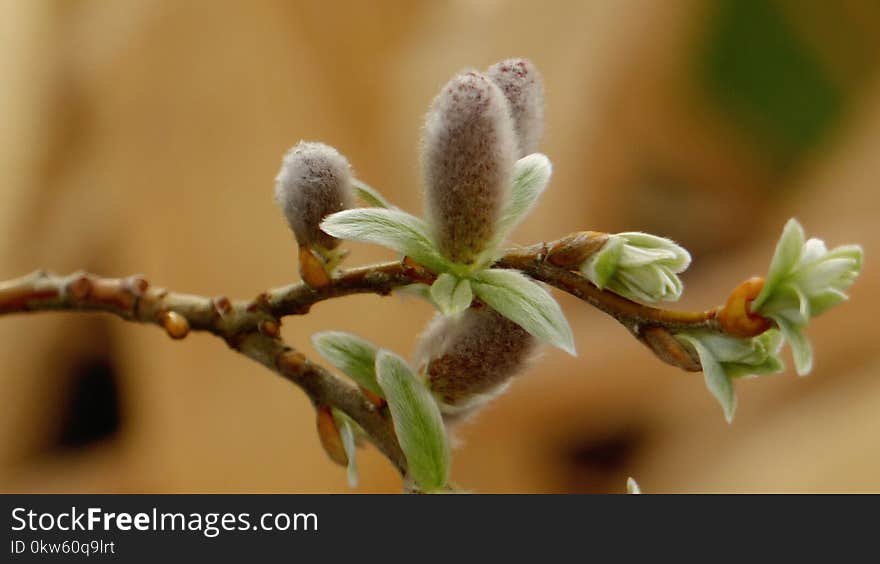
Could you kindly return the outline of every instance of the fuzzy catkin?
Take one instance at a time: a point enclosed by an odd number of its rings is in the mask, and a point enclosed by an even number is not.
[[[416,354],[416,365],[426,376],[429,387],[441,402],[441,408],[448,413],[454,413],[480,402],[481,396],[490,396],[501,388],[525,366],[535,350],[537,341],[520,326],[487,307],[469,308],[457,317],[436,316],[422,336]]]
[[[528,59],[512,58],[497,63],[488,69],[487,75],[503,92],[508,102],[518,142],[520,157],[533,153],[538,149],[544,126],[544,92],[542,78],[536,67]]]
[[[478,71],[467,71],[458,75],[445,85],[433,102],[427,117],[423,136],[422,163],[426,192],[427,216],[440,252],[455,262],[470,264],[486,246],[494,232],[494,226],[509,192],[517,150],[517,142],[507,102],[498,86]]]
[[[318,225],[328,215],[352,207],[354,200],[351,168],[347,159],[332,147],[322,143],[302,141],[285,154],[280,172],[276,177],[275,198],[298,242],[302,246],[332,249],[339,245],[339,240],[323,232]]]

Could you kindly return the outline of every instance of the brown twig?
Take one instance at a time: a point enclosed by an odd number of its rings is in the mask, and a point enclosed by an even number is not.
[[[262,293],[253,299],[233,302],[223,296],[213,298],[172,292],[151,286],[140,276],[116,279],[80,272],[65,276],[38,271],[20,278],[0,283],[0,314],[56,310],[109,312],[127,320],[159,325],[174,339],[184,338],[190,331],[206,331],[224,339],[231,348],[269,368],[302,388],[316,405],[333,407],[344,412],[358,423],[402,474],[406,474],[406,461],[395,436],[387,408],[366,396],[358,387],[310,361],[279,339],[280,319],[286,316],[306,314],[314,304],[325,300],[360,293],[390,294],[393,290],[415,283],[430,283],[435,276],[408,259],[346,270],[334,276],[316,289],[302,282]],[[607,235],[580,231],[557,241],[509,251],[493,267],[520,270],[532,277],[573,295],[615,318],[662,360],[687,370],[700,370],[699,361],[672,336],[677,332],[698,329],[721,331],[714,309],[701,312],[684,312],[648,307],[599,289],[574,270],[575,266],[605,243]]]

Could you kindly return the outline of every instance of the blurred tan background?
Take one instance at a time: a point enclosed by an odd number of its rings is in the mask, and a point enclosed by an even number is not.
[[[456,70],[526,55],[543,71],[547,94],[547,132],[542,148],[555,164],[555,177],[538,210],[515,234],[518,243],[552,239],[578,229],[644,230],[673,237],[695,253],[683,307],[704,308],[719,303],[739,280],[765,271],[775,238],[790,215],[832,245],[858,241],[866,247],[867,264],[849,302],[815,321],[810,332],[816,351],[816,371],[804,380],[787,373],[739,383],[740,407],[730,427],[698,375],[664,366],[611,319],[568,296],[560,296],[576,334],[579,359],[551,350],[510,391],[463,429],[452,473],[460,485],[482,492],[623,492],[626,475],[634,475],[646,492],[880,491],[880,351],[876,342],[880,300],[876,299],[880,158],[880,7],[875,1],[715,0],[357,2],[4,1],[0,29],[0,279],[11,278],[39,267],[63,273],[83,267],[108,275],[144,274],[154,284],[193,293],[247,297],[298,278],[292,238],[271,199],[272,183],[284,151],[302,138],[330,143],[349,157],[359,175],[409,211],[420,212],[417,154],[421,120],[435,92]],[[171,343],[160,330],[97,315],[45,314],[0,318],[0,491],[203,492],[346,492],[344,471],[328,461],[318,445],[310,404],[298,390],[206,334]],[[354,331],[407,355],[430,312],[427,304],[364,295],[322,304],[308,316],[285,319],[284,337],[310,354],[309,334],[328,327]],[[399,491],[399,478],[373,449],[360,454],[363,492]],[[354,247],[353,264],[389,257],[381,248]]]

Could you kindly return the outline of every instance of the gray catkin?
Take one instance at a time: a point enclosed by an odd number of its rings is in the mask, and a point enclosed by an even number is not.
[[[517,142],[507,102],[501,90],[483,74],[468,70],[458,75],[445,85],[433,102],[426,119],[422,149],[422,165],[426,191],[426,210],[436,243],[445,256],[459,263],[471,263],[486,246],[494,232],[494,226],[510,188],[514,164],[517,157]]]
[[[542,78],[536,67],[528,59],[512,58],[497,63],[488,69],[487,75],[501,89],[508,101],[519,145],[519,156],[521,157],[537,151],[543,131],[544,123],[544,92]]]
[[[526,365],[536,349],[537,341],[520,326],[487,307],[469,309],[454,317],[437,316],[421,336],[415,357],[415,364],[426,376],[429,387],[438,398],[447,412],[456,412],[457,408],[472,405],[479,396],[489,395],[500,389]]]
[[[319,225],[325,216],[352,207],[354,200],[351,168],[347,159],[332,147],[322,143],[302,141],[285,154],[280,172],[276,177],[275,198],[299,244],[310,247],[318,246],[324,249],[332,249],[339,245],[338,240],[320,230]]]

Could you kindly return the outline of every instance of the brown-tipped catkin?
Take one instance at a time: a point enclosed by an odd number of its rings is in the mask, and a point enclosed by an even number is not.
[[[537,150],[543,132],[544,122],[544,95],[542,78],[536,67],[528,59],[512,58],[497,63],[488,69],[487,75],[501,89],[508,101],[518,141],[520,157],[533,153]]]
[[[322,143],[302,141],[287,152],[275,183],[275,198],[300,246],[333,249],[339,244],[338,240],[323,232],[318,226],[327,215],[352,207],[354,199],[351,168],[347,159],[334,148]]]
[[[422,336],[415,356],[416,365],[426,376],[429,387],[441,402],[441,408],[447,413],[456,413],[479,404],[483,400],[504,388],[505,384],[525,366],[536,348],[537,341],[520,326],[487,307],[469,309],[455,317],[436,316]]]
[[[427,216],[432,227],[436,243],[443,254],[455,262],[470,263],[483,251],[493,235],[494,226],[510,188],[514,164],[517,157],[517,142],[507,102],[501,90],[483,74],[468,70],[458,75],[443,87],[428,113],[423,137],[422,162],[426,193]]]

